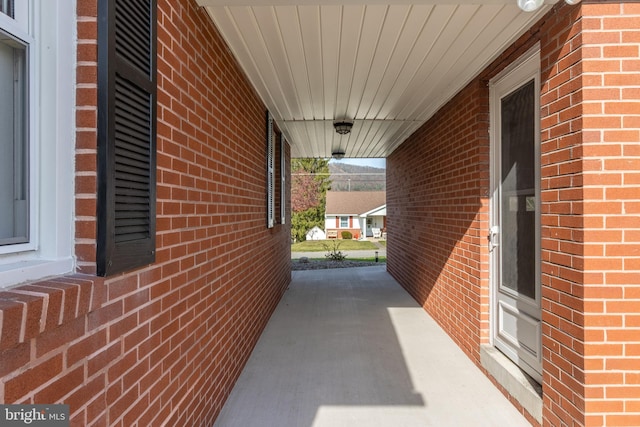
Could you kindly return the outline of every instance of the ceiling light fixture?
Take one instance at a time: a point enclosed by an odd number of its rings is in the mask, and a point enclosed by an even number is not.
[[[341,150],[337,150],[332,152],[332,157],[336,159],[336,160],[340,160],[345,157],[345,152]]]
[[[565,0],[566,3],[570,5],[575,5],[579,3],[580,3],[581,0]]]
[[[517,0],[517,5],[518,3],[519,8],[525,12],[532,12],[538,9],[543,5],[544,1],[545,0]]]
[[[333,124],[335,129],[337,133],[341,135],[345,135],[351,132],[351,131],[353,124],[352,122],[342,121],[338,121],[340,122],[334,122]]]

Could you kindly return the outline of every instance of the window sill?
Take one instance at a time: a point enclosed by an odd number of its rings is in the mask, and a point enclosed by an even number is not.
[[[0,265],[0,290],[6,290],[6,288],[13,287],[23,283],[41,279],[52,276],[56,276],[71,273],[74,268],[74,260],[71,257],[58,260],[28,260]]]
[[[522,371],[510,360],[499,351],[493,347],[488,345],[482,345],[480,350],[481,354],[481,364],[487,371],[507,392],[511,396],[538,422],[542,424],[542,399],[540,386],[532,379]]]
[[[0,291],[0,352],[27,342],[42,333],[68,323],[100,307],[105,297],[104,291],[96,286],[104,283],[103,279],[87,275],[78,274],[53,276],[47,279],[27,283]]]

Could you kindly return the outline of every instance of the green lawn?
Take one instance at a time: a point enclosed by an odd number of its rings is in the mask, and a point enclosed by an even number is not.
[[[324,245],[329,245],[329,248],[333,249],[334,240],[322,240],[318,241],[308,241],[296,243],[291,246],[291,252],[328,252]],[[342,251],[357,250],[374,250],[378,247],[373,243],[368,241],[346,240],[338,240],[339,246],[338,250]]]

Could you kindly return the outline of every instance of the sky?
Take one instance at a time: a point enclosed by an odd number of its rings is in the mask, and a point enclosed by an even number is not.
[[[349,164],[361,166],[369,166],[379,168],[386,168],[386,159],[382,158],[345,158],[341,160],[330,159],[330,163],[334,163]]]

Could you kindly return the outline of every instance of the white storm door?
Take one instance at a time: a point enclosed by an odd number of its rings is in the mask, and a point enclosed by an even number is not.
[[[539,108],[540,87],[539,70],[539,52],[535,53],[491,84],[492,168],[491,181],[492,189],[490,234],[492,303],[492,336],[494,345],[537,381],[542,382],[540,236],[540,191]]]

